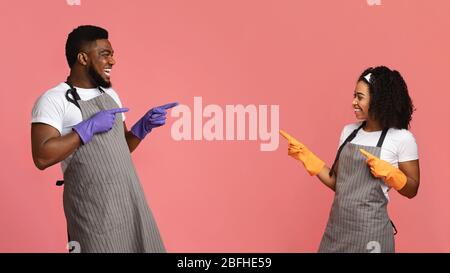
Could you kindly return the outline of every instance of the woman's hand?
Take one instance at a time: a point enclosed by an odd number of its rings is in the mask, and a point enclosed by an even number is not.
[[[308,172],[311,176],[316,175],[321,171],[325,164],[325,163],[314,154],[303,144],[287,133],[280,129],[280,135],[287,139],[289,143],[288,151],[288,155],[302,162]]]
[[[367,159],[367,163],[371,170],[372,175],[378,178],[380,178],[388,185],[399,191],[406,185],[407,181],[407,176],[399,169],[393,166],[389,163],[383,160],[382,160],[366,151],[364,149],[360,149],[360,151]]]

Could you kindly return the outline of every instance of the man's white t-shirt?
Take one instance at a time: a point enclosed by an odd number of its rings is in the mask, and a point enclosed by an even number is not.
[[[416,141],[412,133],[405,129],[400,129],[390,128],[387,133],[381,149],[380,159],[384,160],[397,167],[399,162],[404,162],[418,159],[418,149]],[[368,146],[376,146],[381,135],[382,131],[367,132],[362,128],[361,128],[354,139],[349,143]],[[346,125],[343,129],[340,138],[339,147],[350,134],[362,124],[361,122]],[[385,183],[380,180],[380,184],[387,199],[389,200],[388,192],[389,188]]]
[[[32,110],[32,118],[31,123],[44,123],[53,127],[59,131],[62,136],[72,132],[72,127],[82,121],[82,115],[80,109],[75,105],[67,100],[66,96],[66,92],[70,87],[65,83],[61,83],[44,93],[37,99]],[[88,89],[75,87],[81,100],[89,100],[101,95],[100,89],[96,88]],[[122,105],[118,95],[112,88],[103,88],[106,94],[110,95],[119,106],[122,107]],[[72,156],[70,156],[60,163],[63,171],[64,172]],[[123,120],[125,120],[125,115],[122,113]]]

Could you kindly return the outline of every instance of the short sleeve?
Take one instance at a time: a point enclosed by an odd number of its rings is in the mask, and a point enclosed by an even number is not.
[[[339,147],[341,146],[346,139],[351,133],[354,129],[358,128],[359,124],[349,124],[345,126],[344,127],[341,133],[339,143]]]
[[[415,139],[411,132],[404,130],[404,134],[403,134],[401,142],[399,143],[398,152],[398,161],[401,162],[416,160],[419,158],[418,153],[418,147]]]
[[[32,116],[31,123],[44,123],[49,125],[53,127],[58,130],[61,135],[63,125],[64,113],[64,107],[63,103],[58,101],[57,99],[45,94],[38,98],[33,107],[32,112]]]
[[[120,99],[117,93],[111,88],[111,89],[107,90],[110,92],[108,92],[114,100],[118,105],[121,109],[123,107]],[[121,113],[122,115],[123,121],[125,121],[126,115],[125,117],[125,113]]]

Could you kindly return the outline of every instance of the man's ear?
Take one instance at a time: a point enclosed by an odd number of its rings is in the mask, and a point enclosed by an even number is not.
[[[86,66],[88,61],[88,57],[86,53],[82,52],[79,52],[77,56],[77,59],[80,64],[84,66]]]

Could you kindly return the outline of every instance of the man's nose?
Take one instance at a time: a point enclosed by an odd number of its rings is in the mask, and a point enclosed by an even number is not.
[[[109,61],[110,65],[114,65],[116,62],[114,58],[114,57],[111,56],[109,59]]]

